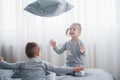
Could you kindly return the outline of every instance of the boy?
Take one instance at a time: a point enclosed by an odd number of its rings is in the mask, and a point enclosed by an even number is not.
[[[2,57],[0,57],[0,67],[2,67],[4,69],[10,69],[14,70],[16,69],[21,70],[21,76],[22,80],[45,80],[47,79],[46,76],[47,71],[49,71],[57,73],[66,73],[75,72],[79,72],[83,70],[83,68],[81,67],[72,67],[74,68],[70,67],[63,67],[65,68],[61,67],[55,66],[44,61],[39,58],[40,56],[40,49],[37,43],[33,42],[30,42],[26,44],[25,52],[27,57],[29,58],[27,61],[14,63],[9,63],[5,61],[4,61]]]

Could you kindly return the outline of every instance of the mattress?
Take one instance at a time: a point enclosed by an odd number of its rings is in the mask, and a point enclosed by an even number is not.
[[[57,76],[56,79],[57,80],[115,80],[113,76],[109,73],[101,69],[86,69],[85,72],[85,76],[83,77],[76,77],[68,75],[61,76]]]
[[[115,78],[109,73],[104,70],[100,69],[85,69],[85,76],[83,77],[76,77],[69,75],[57,76],[53,76],[55,80],[115,80]],[[11,77],[13,73],[13,71],[11,70],[1,70],[0,68],[0,80],[21,80],[21,78],[11,78]]]

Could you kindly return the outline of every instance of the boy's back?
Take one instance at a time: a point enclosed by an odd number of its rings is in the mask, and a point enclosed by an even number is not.
[[[57,73],[69,73],[73,72],[73,68],[67,67],[66,68],[64,67],[65,68],[61,67],[55,66],[42,60],[38,57],[39,58],[31,58],[28,60],[24,62],[13,63],[9,63],[5,61],[4,60],[0,61],[0,65],[3,69],[7,69],[20,70],[21,72],[21,76],[22,80],[48,80],[47,73],[49,71]],[[79,68],[75,68],[79,71],[81,69]]]
[[[46,80],[46,74],[44,62],[42,60],[34,58],[32,58],[30,59],[24,63],[23,64],[21,67],[21,74],[22,80]],[[29,77],[28,78],[28,76],[29,76]]]

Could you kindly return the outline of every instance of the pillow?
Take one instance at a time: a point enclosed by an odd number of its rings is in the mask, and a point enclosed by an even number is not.
[[[33,14],[44,17],[50,17],[57,16],[63,13],[68,11],[69,10],[73,8],[74,7],[65,1],[63,0],[38,0],[26,6],[24,9],[25,10]]]
[[[21,78],[21,71],[19,70],[13,70],[14,74],[13,72],[12,78]]]
[[[0,69],[0,78],[8,77],[10,78],[13,74],[13,71],[11,70],[6,70]],[[0,80],[1,80],[2,79],[0,79]]]
[[[47,72],[46,75],[46,80],[57,80],[55,79],[56,75],[56,74],[52,72]]]

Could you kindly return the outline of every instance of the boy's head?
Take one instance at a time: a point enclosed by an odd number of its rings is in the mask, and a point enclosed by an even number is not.
[[[29,58],[31,58],[39,56],[39,53],[40,49],[37,43],[33,42],[28,42],[26,45],[25,50],[26,56]]]

